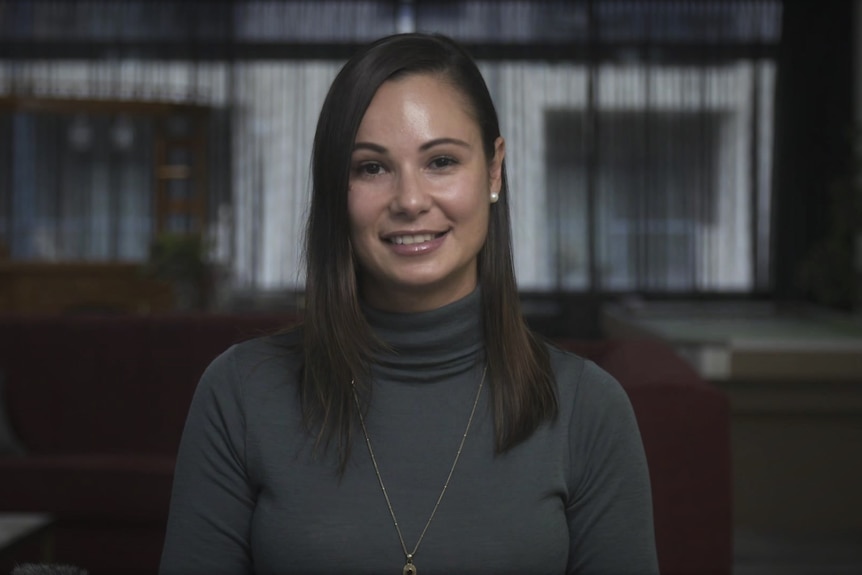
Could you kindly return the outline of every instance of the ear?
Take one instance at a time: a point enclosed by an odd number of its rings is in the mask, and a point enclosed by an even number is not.
[[[495,149],[494,155],[489,165],[489,175],[490,193],[496,196],[500,193],[502,185],[502,167],[505,156],[505,141],[503,137],[498,137],[495,141],[494,147]]]

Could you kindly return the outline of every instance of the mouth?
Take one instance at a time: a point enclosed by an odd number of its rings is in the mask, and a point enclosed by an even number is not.
[[[397,245],[410,245],[423,243],[432,241],[433,240],[442,237],[447,232],[441,232],[439,233],[426,233],[414,234],[394,235],[383,238],[385,241]]]

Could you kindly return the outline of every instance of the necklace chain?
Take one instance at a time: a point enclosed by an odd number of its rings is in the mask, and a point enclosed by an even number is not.
[[[407,560],[403,573],[416,574],[417,570],[413,563],[413,559],[432,521],[445,494],[458,462],[473,420],[482,390],[487,370],[485,365],[467,424],[454,459],[445,482],[439,496],[425,525],[412,551],[408,551],[387,491],[384,484],[373,450],[362,412],[355,386],[355,382],[351,381],[354,399],[358,410],[360,423],[375,473],[397,533],[405,556]]]

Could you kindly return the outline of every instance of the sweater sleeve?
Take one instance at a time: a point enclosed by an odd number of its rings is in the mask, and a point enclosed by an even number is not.
[[[235,365],[236,348],[232,348],[214,360],[200,380],[190,407],[178,452],[167,528],[160,568],[161,575],[230,574],[252,573],[249,535],[255,500],[255,492],[247,474],[245,456],[245,421],[240,382]]]
[[[576,387],[570,431],[572,473],[570,497],[566,511],[570,535],[568,574],[583,574],[652,575],[658,573],[648,467],[636,419],[627,394],[615,379],[592,362],[587,361]]]

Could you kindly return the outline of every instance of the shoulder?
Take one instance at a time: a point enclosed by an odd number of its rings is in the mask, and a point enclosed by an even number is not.
[[[561,406],[573,404],[591,403],[594,407],[598,404],[621,404],[623,408],[629,405],[628,397],[624,389],[614,377],[594,362],[569,351],[564,350],[549,344],[548,346],[552,369],[556,379]]]
[[[616,466],[627,469],[643,459],[643,449],[637,420],[627,393],[620,383],[610,374],[595,363],[568,351],[552,348],[550,352],[560,397],[560,418],[568,431],[571,459],[573,463],[573,485],[579,485],[592,473],[596,473],[599,468],[606,469]]]
[[[215,358],[207,367],[201,379],[199,387],[225,391],[229,389],[245,394],[245,388],[265,386],[276,382],[295,381],[302,366],[302,335],[299,327],[282,333],[257,337],[233,345]]]
[[[282,361],[293,362],[301,360],[302,352],[302,328],[293,328],[282,332],[253,338],[231,346],[223,355],[228,355],[241,366],[249,366],[262,361]]]
[[[594,362],[577,355],[572,352],[549,346],[552,367],[556,380],[558,392],[560,417],[572,435],[587,443],[601,442],[614,437],[637,434],[637,423],[631,403],[627,393],[620,383],[609,373]]]

